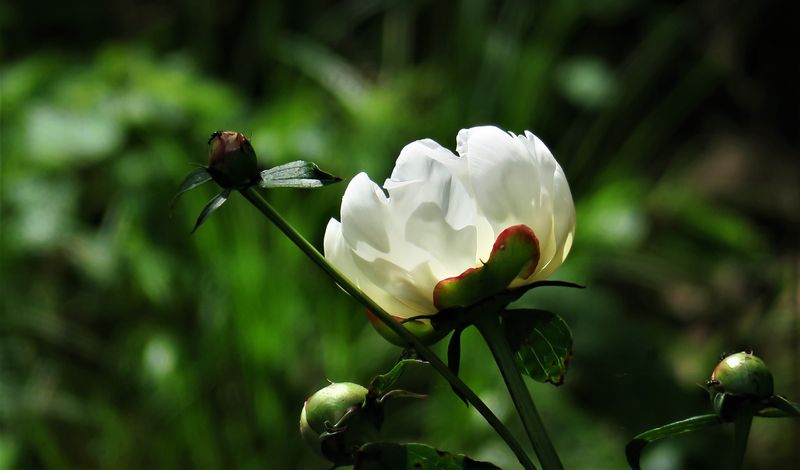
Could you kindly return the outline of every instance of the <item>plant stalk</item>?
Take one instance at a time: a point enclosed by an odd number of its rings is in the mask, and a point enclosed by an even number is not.
[[[736,417],[734,424],[734,458],[732,468],[734,470],[741,470],[743,465],[750,431],[753,418],[753,414],[748,410],[742,410]]]
[[[562,470],[563,466],[549,437],[520,371],[515,361],[514,356],[499,319],[496,315],[481,315],[474,323],[489,347],[498,366],[536,454],[544,470]]]
[[[414,348],[422,358],[429,362],[434,369],[473,406],[507,444],[525,469],[532,469],[536,468],[520,444],[507,428],[478,396],[440,360],[438,356],[434,353],[415,336],[407,330],[389,314],[352,283],[332,265],[328,261],[325,257],[287,222],[254,188],[251,187],[240,191],[242,195],[273,223],[316,264],[327,274],[344,290],[376,316],[388,327]]]

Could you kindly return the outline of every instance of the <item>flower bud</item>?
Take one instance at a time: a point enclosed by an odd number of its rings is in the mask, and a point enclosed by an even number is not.
[[[716,392],[750,398],[765,399],[773,395],[773,378],[770,371],[761,359],[748,352],[739,352],[726,357],[716,366],[708,383],[709,388]]]
[[[300,431],[303,438],[316,452],[338,465],[352,464],[355,451],[366,442],[373,441],[377,435],[379,420],[364,407],[368,392],[365,387],[352,383],[334,383],[313,394],[305,403],[300,416]]]
[[[239,188],[248,186],[254,182],[259,176],[255,151],[243,134],[237,132],[217,131],[209,139],[209,151],[208,170],[217,184],[225,188]]]

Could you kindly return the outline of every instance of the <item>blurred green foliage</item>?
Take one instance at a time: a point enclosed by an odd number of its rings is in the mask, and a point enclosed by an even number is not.
[[[574,329],[575,356],[563,387],[530,384],[551,434],[568,468],[624,468],[623,444],[642,430],[709,410],[708,396],[701,388],[721,352],[753,347],[775,373],[777,392],[800,400],[800,320],[798,316],[798,120],[796,59],[780,54],[778,45],[792,43],[791,17],[779,2],[691,2],[604,0],[599,2],[302,0],[291,2],[242,2],[224,6],[208,2],[18,2],[0,7],[4,38],[0,48],[0,263],[0,468],[327,468],[301,442],[296,426],[303,400],[330,380],[364,382],[393,363],[399,352],[373,332],[361,310],[238,196],[190,238],[189,231],[212,188],[186,194],[172,215],[167,205],[182,177],[205,159],[205,138],[219,128],[248,134],[264,167],[303,158],[346,178],[365,170],[377,181],[387,176],[402,144],[428,136],[453,149],[457,129],[489,122],[519,132],[530,128],[550,146],[568,174],[578,208],[578,232],[572,254],[555,278],[588,284],[586,291],[538,290],[519,303],[560,312]],[[425,402],[390,405],[387,437],[426,443],[513,468],[515,459],[473,410],[465,408],[442,380],[423,368],[407,388],[432,394]],[[337,215],[344,184],[315,191],[271,190],[265,196],[318,247],[328,219]],[[730,444],[730,432],[719,432],[656,444],[643,456],[645,469],[718,468]],[[798,423],[759,419],[754,425],[747,462],[754,468],[787,468],[800,460]],[[501,381],[476,333],[464,334],[462,375],[501,416],[520,430]]]

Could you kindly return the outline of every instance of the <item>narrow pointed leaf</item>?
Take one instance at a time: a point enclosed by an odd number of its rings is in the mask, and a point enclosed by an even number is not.
[[[800,405],[794,403],[779,395],[773,395],[768,401],[768,407],[758,411],[757,416],[764,417],[800,417]]]
[[[170,208],[172,208],[182,194],[199,186],[211,180],[212,176],[208,173],[207,169],[203,167],[204,168],[198,168],[191,172],[183,181],[180,185],[177,192],[171,201]]]
[[[199,227],[207,218],[211,214],[225,203],[229,197],[230,191],[226,189],[214,197],[209,202],[204,208],[198,217],[195,225],[191,232],[194,233]]]
[[[455,454],[439,450],[425,444],[411,443],[405,444],[386,442],[366,443],[356,452],[354,470],[464,470],[499,469],[499,467],[487,462],[478,461],[461,454]]]
[[[303,161],[296,161],[261,171],[259,185],[264,188],[288,187],[299,188],[314,188],[323,186],[341,181],[341,178],[335,176],[323,171],[314,163]]]
[[[453,332],[448,345],[447,362],[448,367],[457,377],[460,369],[461,343],[461,335],[463,331],[463,328],[456,328]],[[455,388],[451,387],[456,395],[464,402],[466,406],[470,406],[464,395]]]
[[[424,361],[416,359],[400,359],[393,367],[390,371],[385,374],[375,376],[368,387],[370,395],[377,397],[385,395],[389,390],[399,379],[406,367],[412,364],[428,364]]]
[[[500,304],[507,305],[517,300],[530,290],[541,287],[564,287],[582,289],[586,288],[586,286],[566,281],[550,280],[542,280],[544,281],[539,281],[512,289],[510,289],[495,296]]]
[[[417,393],[405,390],[397,389],[385,393],[378,401],[381,403],[385,402],[386,400],[398,398],[406,398],[425,399],[429,395]]]
[[[526,291],[534,288],[543,287],[564,287],[582,289],[586,288],[586,286],[579,284],[567,281],[551,280],[542,280],[530,284],[524,287]]]
[[[642,451],[651,442],[704,428],[718,425],[723,423],[716,414],[709,414],[697,416],[646,431],[636,436],[627,444],[625,449],[627,461],[631,468],[637,470],[641,468],[639,463]]]
[[[530,309],[506,310],[503,316],[503,327],[512,349],[515,354],[515,358],[523,373],[537,381],[561,385],[564,379],[572,353],[573,340],[571,332],[565,321],[559,316],[549,311]]]

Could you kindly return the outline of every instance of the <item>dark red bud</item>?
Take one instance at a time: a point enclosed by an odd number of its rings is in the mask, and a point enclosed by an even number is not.
[[[217,131],[210,136],[209,143],[208,171],[220,186],[227,188],[239,188],[251,185],[259,176],[255,152],[251,144],[242,133],[227,131]]]

